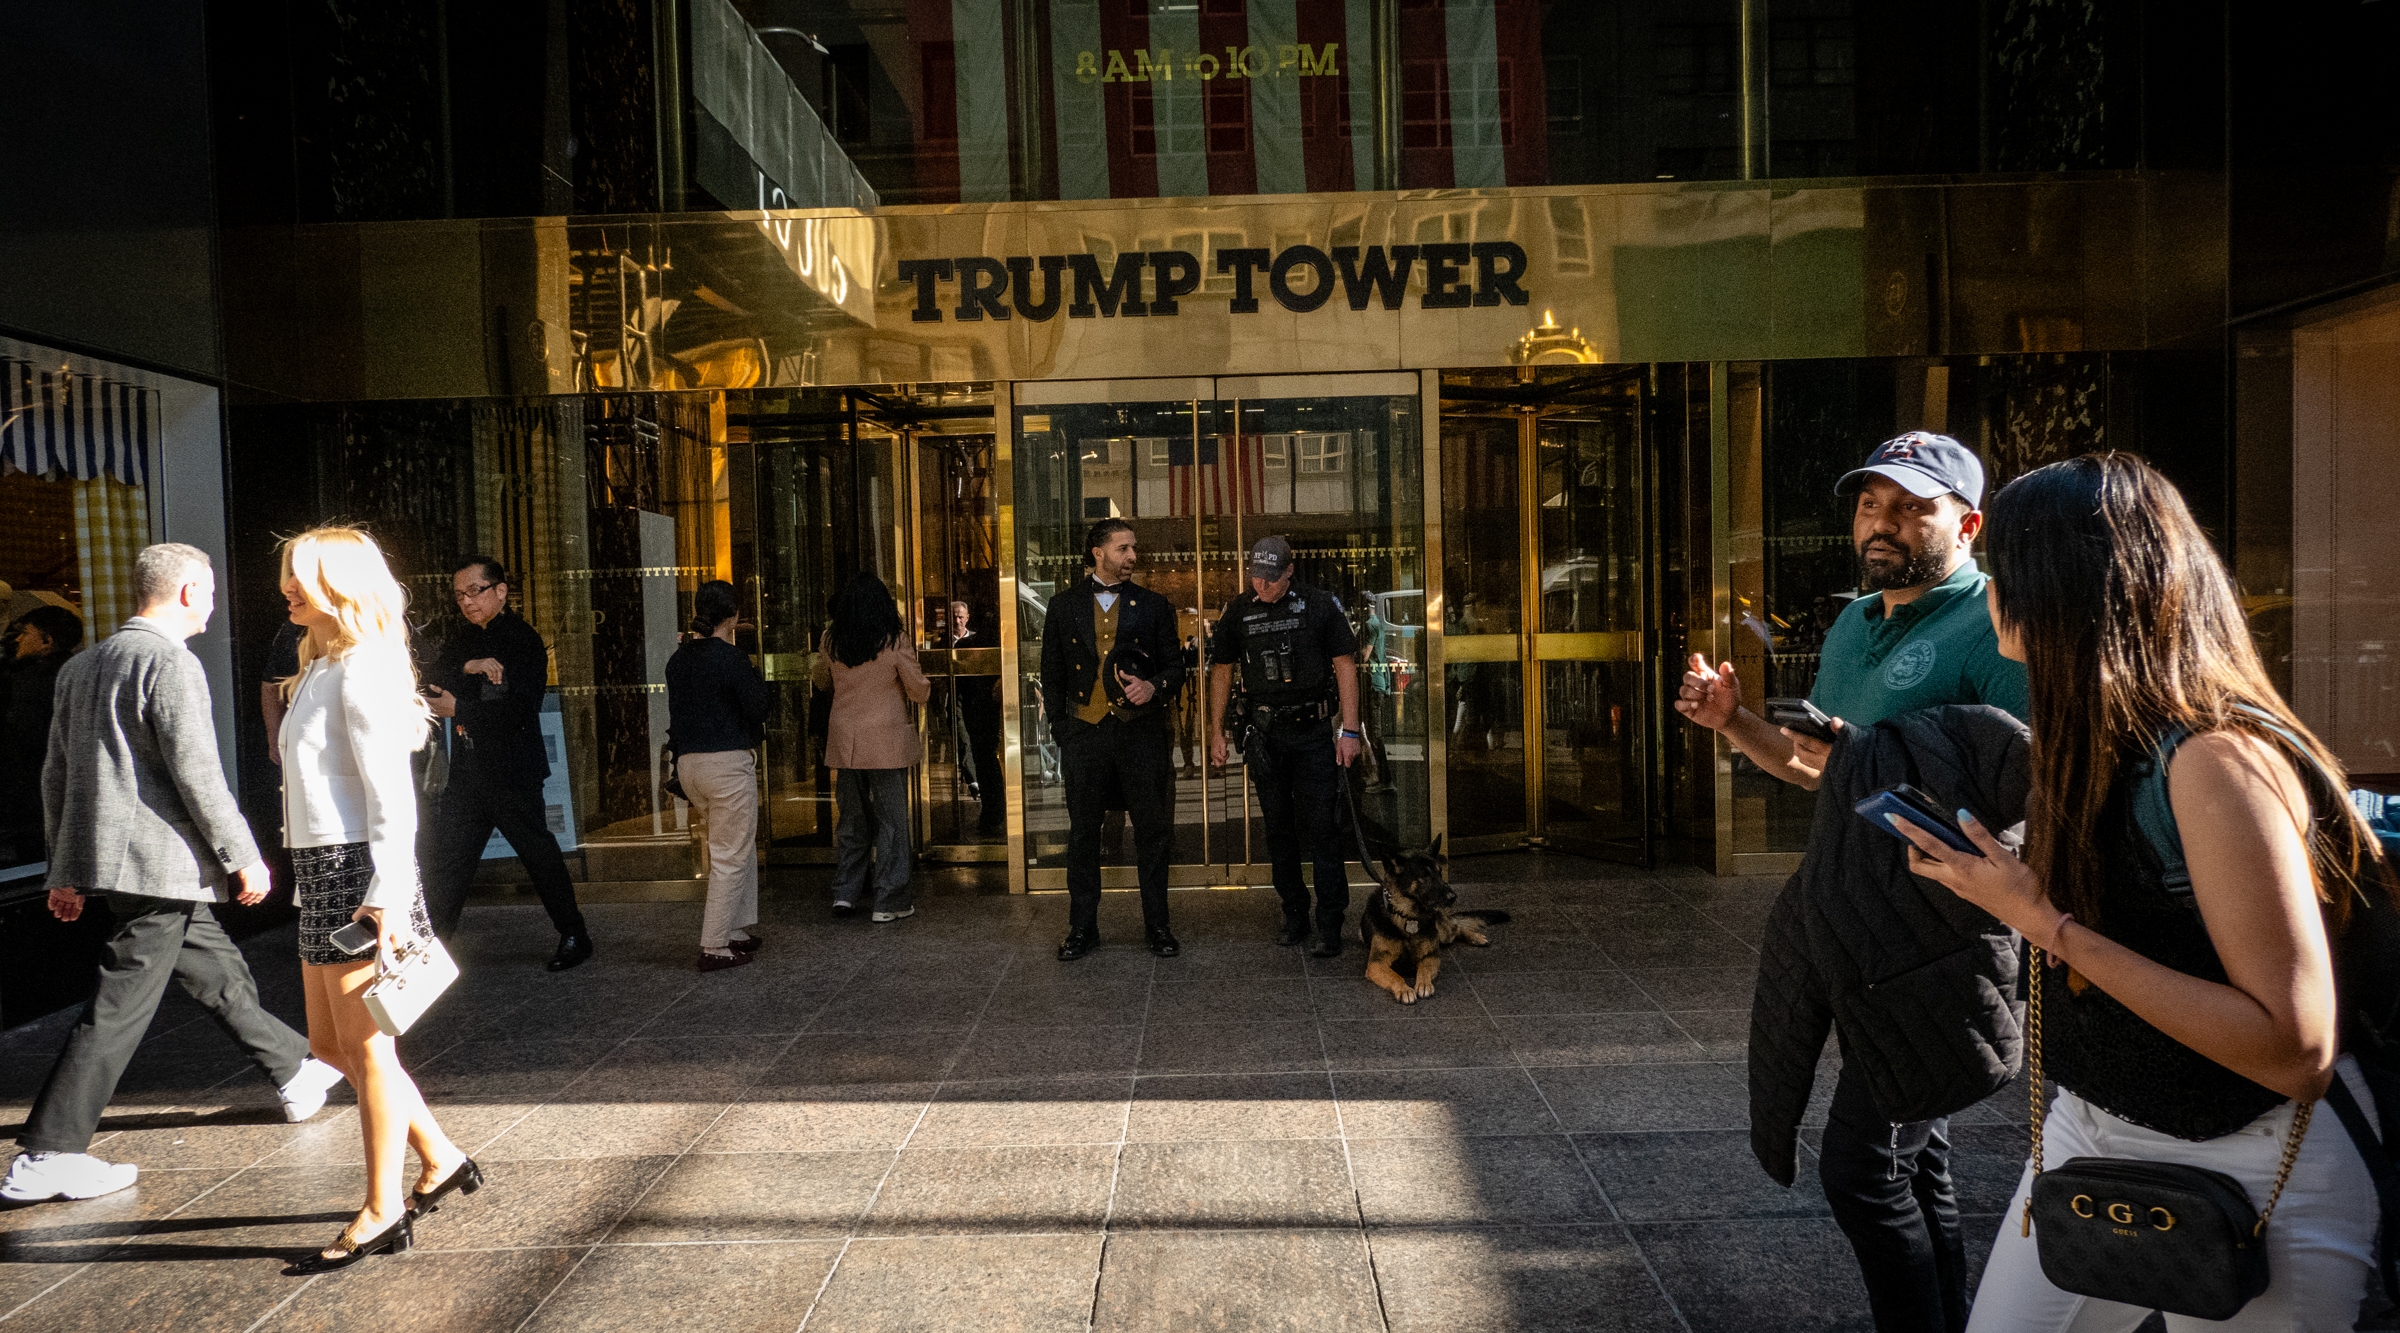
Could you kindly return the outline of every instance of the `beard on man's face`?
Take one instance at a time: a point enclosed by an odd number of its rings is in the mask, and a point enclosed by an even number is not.
[[[1945,553],[1930,545],[1913,550],[1894,538],[1878,535],[1859,545],[1857,551],[1861,565],[1863,586],[1872,591],[1899,590],[1931,583],[1943,575],[1947,561]]]

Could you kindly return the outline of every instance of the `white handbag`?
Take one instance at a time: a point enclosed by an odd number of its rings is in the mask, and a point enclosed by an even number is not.
[[[428,935],[405,944],[396,959],[378,956],[377,978],[364,991],[364,1004],[381,1031],[395,1037],[403,1034],[457,979],[461,971],[439,939]]]

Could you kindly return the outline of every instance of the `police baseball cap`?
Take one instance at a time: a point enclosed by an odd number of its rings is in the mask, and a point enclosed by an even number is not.
[[[1292,569],[1294,558],[1292,548],[1282,536],[1268,536],[1260,539],[1252,547],[1249,558],[1249,575],[1272,583],[1281,581]]]
[[[1952,437],[1916,430],[1880,444],[1864,465],[1842,476],[1834,487],[1836,496],[1850,496],[1862,489],[1869,474],[1885,476],[1920,498],[1932,498],[1954,492],[1965,499],[1970,509],[1979,509],[1985,482],[1983,467],[1973,453]]]

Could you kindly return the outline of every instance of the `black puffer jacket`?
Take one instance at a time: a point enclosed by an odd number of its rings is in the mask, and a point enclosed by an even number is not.
[[[2023,820],[2028,788],[2027,729],[2000,708],[1954,705],[1914,711],[1866,728],[1844,727],[1827,764],[1805,859],[1772,906],[1759,964],[1748,1056],[1753,1149],[1768,1174],[1787,1186],[1794,1180],[1796,1137],[1828,1030],[1838,1031],[1846,1069],[1863,1074],[1878,1107],[1893,1121],[1921,1120],[1956,1112],[1983,1099],[2013,1077],[2022,1053],[2016,936],[1991,915],[1907,870],[1906,846],[1854,813],[1854,803],[1881,788],[1906,781],[1951,809],[1966,806],[1989,828],[2005,829]]]

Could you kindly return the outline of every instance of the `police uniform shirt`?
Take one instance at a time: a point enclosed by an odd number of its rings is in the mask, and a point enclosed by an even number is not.
[[[1264,602],[1248,591],[1235,598],[1218,621],[1209,647],[1213,665],[1241,665],[1244,685],[1252,704],[1269,706],[1311,703],[1333,696],[1332,659],[1357,655],[1359,646],[1337,597],[1325,590],[1294,584],[1275,603]]]

